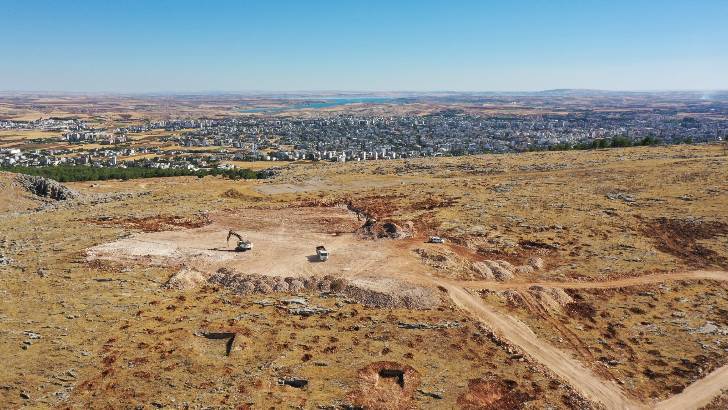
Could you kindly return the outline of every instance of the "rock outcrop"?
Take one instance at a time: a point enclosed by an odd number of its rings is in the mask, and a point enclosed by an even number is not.
[[[64,200],[76,198],[81,195],[77,192],[52,179],[39,176],[21,174],[16,177],[16,182],[26,190],[34,195],[55,200]]]

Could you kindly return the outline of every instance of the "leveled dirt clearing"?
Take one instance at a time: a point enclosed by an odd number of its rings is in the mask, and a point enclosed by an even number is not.
[[[388,280],[429,274],[428,270],[410,249],[411,243],[388,240],[375,241],[360,238],[354,232],[362,223],[354,214],[341,207],[325,208],[290,208],[282,210],[261,210],[251,209],[211,215],[209,224],[198,228],[142,233],[91,248],[87,253],[89,260],[106,260],[129,265],[145,264],[197,271],[209,276],[221,268],[243,273],[283,277],[304,277],[329,275],[346,278],[373,290],[388,292]],[[230,228],[253,242],[253,250],[246,252],[234,252],[235,238],[227,245],[226,236]],[[317,245],[325,245],[331,255],[328,261],[320,263],[315,252]],[[98,222],[106,226],[127,225],[124,220]]]

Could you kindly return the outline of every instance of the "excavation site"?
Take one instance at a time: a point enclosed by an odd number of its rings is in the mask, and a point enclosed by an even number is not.
[[[154,218],[143,221],[148,231],[87,249],[88,261],[108,261],[123,265],[151,265],[177,270],[168,280],[166,287],[187,290],[205,283],[215,283],[242,293],[297,292],[307,290],[342,291],[360,301],[376,305],[433,307],[438,300],[432,284],[425,279],[431,273],[410,248],[428,246],[423,239],[410,237],[399,239],[373,237],[363,232],[367,219],[341,206],[337,207],[308,207],[267,210],[248,209],[234,213],[217,213],[204,216],[204,225],[198,227],[170,226],[173,230],[154,231],[165,227],[154,224]],[[107,226],[128,223],[111,219],[99,221]],[[249,249],[236,249],[237,242],[248,242]],[[324,260],[316,247],[324,247],[328,255]]]

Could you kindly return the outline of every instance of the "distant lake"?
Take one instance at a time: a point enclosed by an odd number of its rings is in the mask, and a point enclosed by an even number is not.
[[[294,103],[283,106],[271,107],[260,107],[240,110],[240,112],[247,113],[278,112],[302,109],[317,109],[328,108],[343,105],[363,103],[371,104],[402,103],[403,99],[393,98],[371,97],[363,97],[359,98],[328,98],[303,101],[299,103]]]

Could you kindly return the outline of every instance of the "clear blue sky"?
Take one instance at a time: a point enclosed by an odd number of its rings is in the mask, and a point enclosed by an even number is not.
[[[348,1],[192,1],[122,0],[66,1],[0,0],[0,90],[156,92],[160,91],[331,90],[454,90],[465,91],[534,90],[558,88],[590,88],[628,90],[676,89],[728,89],[728,0],[654,0],[432,1]]]

